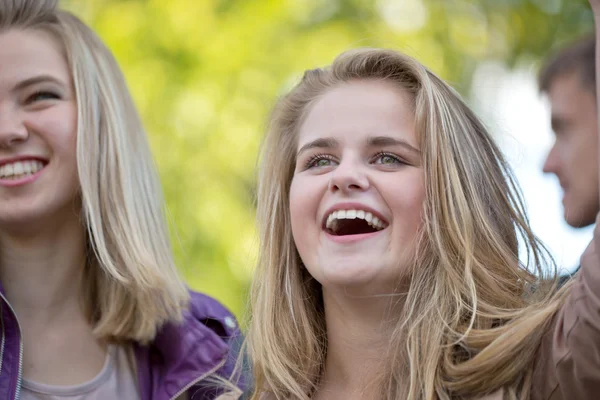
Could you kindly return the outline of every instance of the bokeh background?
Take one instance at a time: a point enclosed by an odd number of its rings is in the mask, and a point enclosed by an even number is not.
[[[255,165],[265,122],[275,99],[297,82],[304,69],[329,64],[338,53],[361,45],[396,48],[414,56],[455,87],[488,125],[506,152],[524,190],[533,228],[547,244],[562,268],[572,270],[590,236],[590,230],[571,230],[563,223],[559,189],[555,178],[541,175],[542,161],[552,142],[547,105],[537,91],[535,79],[541,61],[554,49],[592,30],[592,15],[586,0],[165,0],[63,0],[62,4],[90,24],[110,47],[121,65],[146,126],[164,186],[177,262],[191,287],[214,296],[242,318],[258,246],[254,226]]]

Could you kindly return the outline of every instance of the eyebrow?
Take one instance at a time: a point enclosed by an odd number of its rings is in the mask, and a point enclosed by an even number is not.
[[[417,154],[422,153],[418,149],[409,144],[407,141],[387,136],[378,136],[374,137],[370,137],[367,141],[368,146],[376,147],[395,146],[400,146],[405,148],[408,150]]]
[[[334,148],[339,146],[339,142],[332,138],[320,138],[313,141],[309,142],[301,147],[297,153],[297,157],[302,153],[311,149],[318,148],[323,148],[321,149],[330,148]]]
[[[378,136],[374,137],[367,138],[367,145],[371,147],[400,146],[416,154],[421,154],[420,150],[414,147],[404,140],[386,136]],[[339,147],[339,142],[332,138],[319,138],[302,146],[297,153],[297,157],[302,153],[311,149],[317,148],[324,149]]]
[[[57,84],[66,87],[67,85],[61,80],[49,75],[40,75],[38,76],[32,77],[19,82],[14,89],[16,91],[21,90],[29,86],[36,85],[34,84],[49,82]]]

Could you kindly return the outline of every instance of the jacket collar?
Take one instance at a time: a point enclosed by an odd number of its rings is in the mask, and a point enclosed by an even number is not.
[[[195,385],[211,374],[216,373],[227,378],[232,371],[237,355],[230,351],[231,342],[240,342],[242,338],[234,318],[222,305],[212,298],[192,291],[189,309],[185,312],[182,323],[168,323],[160,329],[154,341],[147,346],[135,345],[135,352],[141,399],[164,400],[171,399]]]

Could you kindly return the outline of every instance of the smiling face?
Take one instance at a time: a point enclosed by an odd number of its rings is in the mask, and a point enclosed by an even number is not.
[[[593,90],[585,87],[578,73],[574,72],[569,74],[557,76],[549,88],[548,95],[551,107],[552,127],[555,134],[555,141],[548,155],[543,167],[544,172],[551,173],[556,175],[563,190],[563,197],[564,217],[567,223],[574,227],[582,227],[595,223],[596,215],[600,210],[598,172],[598,135],[596,101]]]
[[[347,83],[329,90],[313,104],[299,130],[297,162],[290,190],[290,204],[292,231],[296,247],[305,266],[311,275],[325,287],[353,287],[364,293],[389,293],[401,277],[406,274],[415,251],[416,240],[421,223],[421,212],[425,194],[424,180],[410,95],[388,82],[363,80]]]
[[[49,216],[76,215],[73,211],[73,201],[79,188],[76,164],[76,105],[68,65],[58,43],[45,32],[30,30],[10,30],[0,34],[0,127],[0,231],[30,223],[35,224]]]

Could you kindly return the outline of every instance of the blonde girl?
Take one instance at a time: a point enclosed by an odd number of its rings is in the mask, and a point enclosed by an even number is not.
[[[239,335],[233,316],[215,300],[188,290],[175,268],[163,211],[164,203],[145,132],[116,61],[100,39],[74,15],[58,8],[56,0],[1,0],[0,9],[0,286],[0,398],[13,400],[54,399],[84,400],[117,398],[165,400],[186,398],[205,399],[217,397],[218,391],[208,388],[208,378],[228,377],[232,371],[230,345]]]
[[[560,291],[541,279],[547,254],[529,228],[513,175],[489,132],[454,90],[414,59],[392,50],[359,49],[340,54],[331,66],[307,71],[298,85],[280,99],[273,112],[263,147],[258,187],[258,218],[261,242],[259,262],[252,288],[252,320],[248,340],[256,378],[253,399],[435,400],[462,399],[598,399],[600,383],[600,263],[594,247],[600,247],[600,227],[582,259],[582,271]],[[519,257],[519,236],[525,246],[525,257]]]

